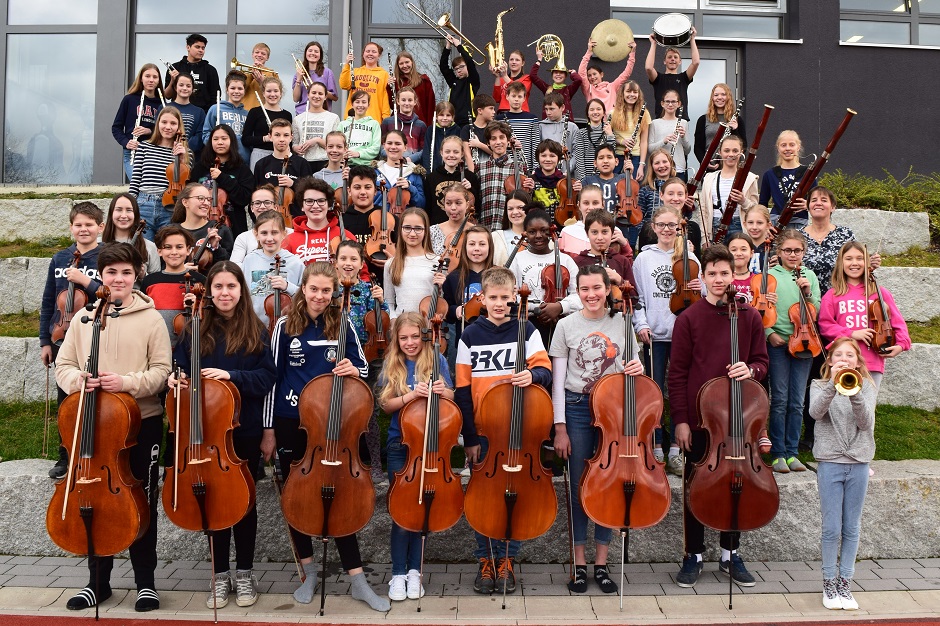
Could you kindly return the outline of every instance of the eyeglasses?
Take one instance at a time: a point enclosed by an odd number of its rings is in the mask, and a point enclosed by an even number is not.
[[[211,196],[196,195],[192,195],[187,198],[189,199],[193,199],[200,203],[211,201]]]
[[[403,225],[401,228],[402,231],[408,233],[422,233],[425,231],[425,227],[421,226]]]
[[[784,248],[779,250],[782,254],[791,255],[796,255],[804,253],[804,249],[800,248],[798,249],[788,248]]]
[[[325,198],[313,198],[315,199],[308,198],[303,199],[303,205],[308,206],[319,205],[324,206],[328,204],[328,200]]]
[[[271,200],[254,200],[256,201],[251,201],[250,206],[256,208],[262,207],[267,208],[274,206],[275,202]]]
[[[660,230],[676,230],[680,224],[676,223],[654,223],[653,226]]]
[[[664,99],[663,104],[677,104],[680,102],[677,100],[665,100]]]

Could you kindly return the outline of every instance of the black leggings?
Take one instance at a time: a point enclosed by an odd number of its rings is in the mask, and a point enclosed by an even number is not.
[[[306,431],[299,429],[299,419],[283,418],[275,416],[273,422],[278,456],[282,473],[286,483],[290,473],[290,466],[293,461],[302,459],[306,448]],[[360,553],[357,537],[353,534],[348,536],[335,538],[336,545],[344,570],[348,571],[352,569],[361,568],[363,564]],[[313,544],[310,536],[300,533],[291,527],[290,531],[300,559],[308,559],[313,557]]]
[[[142,420],[140,430],[137,436],[137,444],[129,449],[129,464],[134,477],[142,481],[142,485],[146,493],[149,506],[149,525],[144,535],[130,546],[129,551],[137,589],[155,589],[155,583],[157,531],[158,469],[160,454],[160,446],[163,436],[163,416],[152,416]],[[110,588],[110,575],[113,568],[113,556],[102,556],[89,559],[90,582],[88,586],[97,592],[101,588]]]
[[[255,550],[258,516],[255,502],[244,518],[232,527],[213,532],[214,562],[213,571],[217,574],[229,571],[229,556],[230,538],[234,535],[236,562],[236,570],[251,570],[253,566],[253,558]],[[233,442],[236,455],[247,463],[250,472],[259,465],[261,454],[260,446],[261,442],[261,436],[253,437],[234,437]]]
[[[685,548],[686,554],[700,554],[705,552],[704,535],[704,525],[694,517],[686,505],[684,510],[685,528]],[[692,442],[691,450],[685,454],[685,475],[690,477],[694,464],[703,458],[706,452],[707,437],[704,430],[691,430]],[[735,550],[739,547],[740,532],[720,532],[719,544],[722,549]]]

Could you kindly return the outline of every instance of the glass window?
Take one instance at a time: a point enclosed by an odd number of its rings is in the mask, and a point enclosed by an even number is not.
[[[940,13],[940,0],[919,0],[919,10],[921,14],[936,14]]]
[[[7,62],[5,76],[5,146],[3,183],[53,184],[90,184],[92,176],[96,63],[96,34],[12,34],[7,37]],[[63,63],[62,50],[68,50],[68,63]]]
[[[436,101],[447,100],[449,92],[449,87],[439,72],[438,65],[445,42],[440,38],[398,38],[374,37],[373,40],[383,47],[384,51],[383,58],[379,61],[382,67],[389,69],[388,54],[391,54],[392,63],[394,63],[398,52],[406,50],[414,56],[417,69],[422,73],[428,76],[433,85]],[[570,65],[572,61],[566,59],[566,63]],[[481,71],[481,80],[486,80],[483,76]],[[356,63],[360,63],[361,59],[357,58]]]
[[[196,24],[226,24],[228,15],[228,0],[200,0],[196,2],[189,0],[137,0],[137,24],[179,24],[184,17],[187,23]]]
[[[291,53],[299,59],[303,59],[303,52],[307,44],[311,41],[319,41],[325,51],[329,50],[329,35],[305,34],[241,34],[236,36],[236,56],[241,63],[252,64],[252,50],[257,43],[263,42],[271,48],[271,55],[265,66],[278,72],[284,87],[280,106],[286,110],[294,112],[294,105],[292,95],[292,80],[296,71]],[[342,59],[332,62],[328,52],[324,61],[326,66],[332,70],[338,82]]]
[[[649,35],[652,31],[652,23],[661,15],[657,13],[627,12],[615,11],[612,17],[626,22],[634,33],[635,37],[639,38],[643,35]]]
[[[97,23],[97,0],[70,0],[66,3],[59,0],[8,0],[8,25],[38,25],[67,24],[76,25]]]
[[[703,35],[709,37],[745,38],[758,39],[777,39],[781,37],[781,20],[777,17],[746,16],[719,14],[704,14],[703,19]]]
[[[909,0],[840,0],[840,9],[845,10],[877,11],[886,12],[898,12],[905,13],[909,12]]]
[[[919,28],[919,44],[926,46],[940,46],[940,24],[921,24]]]
[[[143,63],[156,63],[160,68],[161,72],[165,74],[165,67],[160,59],[170,63],[174,63],[182,58],[186,53],[185,39],[191,32],[184,33],[159,33],[137,34],[135,42],[134,64],[131,70],[131,80]],[[216,68],[221,82],[224,78],[229,68],[229,60],[226,56],[226,36],[221,34],[209,34],[203,33],[207,40],[206,53],[205,59]]]
[[[840,38],[842,42],[855,43],[910,44],[910,25],[906,22],[901,22],[842,20],[840,24]]]
[[[729,61],[722,59],[716,59],[702,58],[694,80],[688,87],[689,115],[691,120],[690,128],[694,128],[700,115],[705,114],[712,89],[716,83],[728,83],[729,77]],[[695,157],[693,150],[689,154],[689,161],[690,179],[700,164]],[[682,67],[683,71],[687,69],[691,62],[689,58],[683,58]],[[654,104],[648,100],[648,107],[653,115]],[[741,94],[733,93],[733,98],[739,98]]]
[[[324,25],[329,24],[330,10],[330,0],[281,0],[276,3],[266,3],[255,0],[238,0],[236,11],[237,24],[266,25],[303,25],[307,24]],[[276,10],[272,10],[272,4],[276,4]]]
[[[371,23],[380,24],[412,24],[419,25],[424,23],[420,18],[406,7],[407,2],[403,0],[374,0],[371,4]],[[453,13],[453,0],[416,0],[413,4],[435,22],[444,12]]]

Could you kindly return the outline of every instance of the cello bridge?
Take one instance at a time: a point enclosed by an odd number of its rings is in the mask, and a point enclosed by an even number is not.
[[[618,458],[639,458],[638,455],[634,454],[630,454],[626,455],[624,454],[620,454],[619,453]]]
[[[78,484],[90,484],[94,483],[101,482],[101,478],[95,477],[97,478],[79,478],[75,481],[77,485]]]
[[[522,468],[522,466],[520,465],[516,465],[512,466],[504,464],[502,467],[503,471],[510,472],[521,472]]]
[[[724,457],[726,460],[733,461],[742,461],[746,459],[746,457],[742,456],[733,456],[727,455]]]
[[[429,467],[424,467],[423,470],[426,473],[436,473],[440,470],[436,467],[431,468]]]
[[[189,461],[190,466],[191,465],[197,465],[206,463],[210,461],[210,459],[208,458],[202,458],[200,459],[194,459]]]
[[[333,461],[325,459],[323,459],[319,462],[324,465],[331,466],[338,466],[342,465],[342,461]]]

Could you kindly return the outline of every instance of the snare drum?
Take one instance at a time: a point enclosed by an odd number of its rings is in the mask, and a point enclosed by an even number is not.
[[[686,45],[691,41],[692,27],[692,22],[685,14],[677,13],[670,13],[661,16],[655,20],[652,29],[653,33],[653,37],[657,44],[664,47],[681,47]]]

